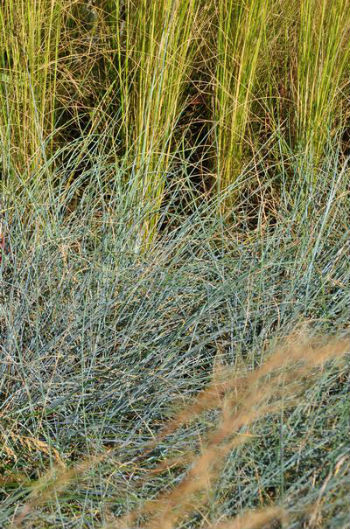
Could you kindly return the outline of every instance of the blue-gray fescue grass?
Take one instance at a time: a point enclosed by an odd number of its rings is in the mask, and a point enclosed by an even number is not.
[[[247,206],[243,202],[237,207],[232,224],[226,227],[216,220],[217,202],[202,203],[187,220],[176,213],[176,204],[162,212],[169,225],[150,254],[135,254],[134,243],[139,232],[122,176],[129,166],[117,166],[97,148],[94,163],[74,184],[81,191],[77,207],[70,209],[74,188],[67,194],[65,165],[52,164],[52,185],[38,187],[39,177],[16,198],[4,190],[3,218],[7,236],[7,249],[1,264],[1,378],[1,442],[0,519],[3,526],[14,518],[36,527],[115,527],[120,516],[148,506],[147,501],[174,489],[174,495],[195,455],[205,449],[205,440],[220,427],[220,410],[229,419],[231,397],[209,410],[205,406],[195,420],[175,430],[140,458],[170,419],[193,404],[193,399],[223,370],[243,377],[241,391],[244,396],[244,377],[265,363],[267,351],[305,321],[312,336],[320,333],[348,338],[349,274],[349,201],[346,171],[339,171],[339,157],[335,152],[319,171],[323,187],[314,190],[301,220],[299,204],[280,201],[278,224],[270,223],[262,210],[258,225],[247,238],[241,216]],[[281,402],[277,392],[269,410],[238,431],[238,438],[246,441],[225,454],[224,467],[215,471],[209,485],[182,512],[176,509],[168,521],[182,528],[227,521],[248,509],[257,509],[253,519],[266,520],[287,511],[291,528],[300,527],[305,518],[314,524],[322,517],[327,527],[346,527],[348,510],[349,447],[344,436],[349,427],[349,363],[338,365],[325,363],[321,371],[303,372]],[[117,176],[113,194],[110,188],[110,172]],[[165,465],[166,472],[151,472],[159,465]],[[276,511],[258,511],[274,503]],[[255,179],[248,169],[242,180]],[[179,177],[178,188],[185,184]]]

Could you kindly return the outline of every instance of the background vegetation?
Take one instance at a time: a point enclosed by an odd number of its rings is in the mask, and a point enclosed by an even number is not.
[[[0,525],[4,527],[65,528],[147,527],[152,528],[348,528],[350,483],[349,410],[350,203],[349,196],[349,104],[350,0],[147,0],[3,0],[0,4],[0,169],[1,173],[0,220]]]

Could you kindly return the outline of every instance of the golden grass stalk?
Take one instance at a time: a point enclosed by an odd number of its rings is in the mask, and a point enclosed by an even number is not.
[[[298,150],[305,153],[313,159],[315,166],[319,162],[328,138],[336,122],[339,128],[342,118],[342,102],[344,98],[342,91],[349,82],[348,68],[350,56],[350,0],[304,0],[298,3],[299,9],[298,32],[296,46],[296,67],[295,80],[293,88],[293,97],[295,112],[295,145]]]
[[[46,155],[45,139],[53,131],[54,125],[55,93],[56,89],[57,57],[61,30],[62,2],[54,0],[8,0],[0,4],[0,69],[1,81],[0,96],[1,100],[0,127],[0,135],[2,146],[2,167],[7,172],[12,166],[18,173],[28,172],[42,162]]]
[[[324,156],[327,143],[338,134],[346,124],[349,115],[346,110],[348,94],[349,80],[348,68],[350,48],[350,0],[292,0],[288,2],[281,0],[271,0],[269,12],[266,19],[266,32],[268,36],[262,59],[263,74],[259,80],[259,101],[265,108],[265,117],[259,112],[260,119],[265,118],[265,140],[275,136],[278,140],[277,159],[280,148],[285,159],[290,155],[291,150],[298,154],[309,168],[318,167]],[[310,174],[317,174],[312,168]]]
[[[120,36],[116,39],[118,62],[117,81],[120,85],[120,91],[125,147],[132,164],[132,187],[142,223],[140,238],[140,246],[146,248],[152,241],[156,233],[159,216],[159,211],[177,143],[176,125],[186,102],[186,88],[188,84],[196,46],[195,36],[199,9],[196,0],[161,0],[154,2],[125,0],[122,13],[121,2],[116,0],[116,12],[119,19]]]
[[[263,0],[249,0],[245,2],[238,2],[234,0],[222,0],[218,5],[217,62],[215,85],[215,104],[214,115],[216,127],[217,159],[217,186],[218,192],[224,191],[227,187],[234,183],[241,169],[247,144],[247,131],[251,117],[252,107],[260,60],[265,38],[267,14],[269,9],[269,1]]]

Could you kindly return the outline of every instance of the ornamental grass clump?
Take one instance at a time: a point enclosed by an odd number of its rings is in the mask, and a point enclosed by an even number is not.
[[[0,115],[1,161],[5,173],[13,169],[17,173],[27,175],[45,161],[47,153],[47,137],[54,132],[55,124],[55,114],[57,78],[57,61],[60,42],[63,8],[63,1],[41,0],[11,0],[0,3],[0,69],[1,79],[0,88],[1,106]]]
[[[295,78],[293,88],[295,139],[295,148],[305,154],[306,157],[312,157],[314,165],[318,164],[324,154],[324,150],[330,134],[334,134],[335,128],[341,129],[345,124],[344,104],[346,103],[349,84],[348,66],[350,57],[350,2],[346,0],[305,0],[299,4],[296,21],[298,30],[295,45],[295,54],[292,65],[295,69]]]
[[[117,18],[116,23],[120,33],[116,40],[118,66],[116,84],[119,88],[122,116],[124,147],[132,168],[132,175],[130,179],[140,216],[146,209],[140,235],[140,249],[146,249],[156,234],[159,221],[159,211],[164,197],[165,187],[171,178],[171,172],[177,148],[181,139],[177,133],[176,126],[187,101],[186,89],[188,86],[197,45],[196,32],[198,32],[200,8],[194,0],[163,0],[149,4],[142,1],[133,2],[128,0],[122,5],[117,1],[115,11]]]
[[[214,80],[215,94],[214,120],[215,124],[215,140],[217,151],[217,190],[219,194],[235,182],[243,168],[246,153],[249,152],[249,127],[253,117],[252,112],[252,107],[256,92],[261,57],[264,53],[266,38],[266,25],[270,2],[259,0],[250,0],[246,2],[237,2],[233,0],[225,0],[219,3],[217,10],[217,42],[216,75]],[[234,197],[228,197],[228,206],[230,201]]]

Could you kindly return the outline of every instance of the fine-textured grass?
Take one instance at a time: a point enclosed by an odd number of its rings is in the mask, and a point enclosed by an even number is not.
[[[335,136],[347,126],[348,116],[347,104],[348,100],[349,78],[347,68],[349,53],[350,6],[347,0],[332,1],[324,0],[318,2],[313,0],[293,1],[287,3],[276,0],[271,2],[271,8],[267,22],[267,52],[264,61],[261,98],[266,97],[267,129],[270,133],[276,131],[282,140],[295,151],[303,153],[306,159],[312,158],[314,167],[322,161],[329,138]]]
[[[3,0],[0,5],[1,146],[0,173],[0,527],[41,529],[68,528],[229,529],[233,528],[348,529],[350,466],[348,435],[350,424],[349,392],[350,220],[348,138],[349,0],[286,1],[94,0]]]
[[[57,60],[60,36],[62,12],[62,1],[54,2],[50,0],[20,0],[1,3],[0,10],[0,52],[1,83],[0,93],[1,101],[0,118],[1,162],[2,168],[6,173],[13,168],[19,172],[28,171],[45,162],[45,151],[44,142],[53,131],[55,123],[54,113],[57,72]]]
[[[342,125],[341,120],[345,118],[344,109],[344,102],[347,98],[343,91],[347,89],[349,83],[348,66],[350,50],[349,40],[350,30],[350,4],[348,0],[331,1],[327,0],[318,1],[308,0],[300,3],[299,14],[299,33],[297,43],[296,72],[295,92],[294,96],[295,106],[295,138],[296,146],[308,155],[314,157],[315,162],[319,161],[323,153],[330,129],[336,126]]]
[[[170,179],[174,153],[181,137],[176,137],[176,125],[184,109],[193,59],[196,48],[195,32],[198,28],[198,16],[199,8],[193,0],[163,0],[149,4],[143,1],[134,2],[127,0],[123,7],[122,19],[117,22],[117,27],[123,28],[117,40],[117,82],[120,86],[121,105],[124,147],[130,160],[135,198],[140,212],[151,205],[151,212],[144,220],[142,230],[140,245],[147,245],[155,237],[159,216],[159,211],[164,195],[166,181]],[[117,2],[115,7],[117,14],[121,13],[121,3]]]
[[[209,152],[212,159],[201,178],[208,181],[204,187],[220,194],[236,182],[241,171],[267,145],[275,161],[282,146],[285,159],[291,151],[302,154],[315,167],[321,164],[328,143],[341,136],[348,123],[348,73],[350,14],[348,0],[314,2],[310,0],[284,3],[279,0],[239,2],[231,0],[198,4],[192,0],[152,2],[125,0],[105,0],[97,5],[70,0],[18,2],[7,0],[0,5],[1,23],[1,168],[5,178],[32,178],[57,150],[73,140],[86,138],[66,186],[71,185],[85,164],[96,132],[103,134],[110,147],[111,160],[128,159],[129,170],[125,171],[124,181],[134,187],[135,214],[144,218],[140,236],[140,248],[147,249],[159,230],[159,211],[174,182],[174,173],[180,165],[182,144],[186,144],[192,152]],[[241,194],[242,187],[234,186],[226,205],[229,209],[233,199]],[[195,133],[201,120],[207,121],[206,134]]]
[[[217,69],[215,83],[215,110],[217,154],[217,188],[219,192],[225,189],[233,183],[239,175],[243,165],[243,156],[247,150],[247,129],[252,118],[252,105],[254,97],[254,88],[256,88],[259,60],[264,52],[264,43],[267,38],[265,34],[268,13],[270,6],[270,1],[252,0],[245,2],[237,2],[233,0],[225,0],[218,3],[217,56]]]
[[[8,250],[1,264],[1,497],[0,522],[5,527],[13,520],[25,527],[116,527],[119,518],[129,512],[140,512],[140,518],[127,527],[155,527],[146,523],[149,500],[173,498],[168,527],[236,527],[231,518],[255,508],[255,514],[244,515],[254,521],[285,517],[285,527],[346,527],[348,511],[349,450],[346,433],[349,428],[349,379],[348,358],[341,365],[322,363],[321,371],[293,363],[282,379],[266,373],[259,390],[248,397],[255,370],[265,363],[272,348],[303,322],[308,322],[308,333],[338,336],[348,342],[349,268],[347,169],[339,170],[339,154],[334,153],[320,171],[321,183],[305,206],[303,195],[299,198],[308,215],[300,221],[300,208],[280,200],[278,224],[270,224],[263,203],[257,228],[248,235],[242,211],[254,200],[254,194],[242,203],[226,232],[216,218],[217,202],[204,204],[188,218],[171,219],[169,209],[163,209],[169,226],[150,254],[134,255],[140,227],[133,223],[132,201],[126,204],[127,192],[108,188],[110,170],[116,171],[96,150],[96,164],[79,177],[87,182],[78,207],[71,211],[64,181],[65,166],[59,167],[56,161],[50,169],[63,185],[38,189],[39,177],[19,196],[6,199],[4,225],[8,235]],[[220,460],[222,467],[200,475],[211,482],[176,500],[179,483],[184,483],[194,457],[204,455],[208,438],[225,425],[228,445]],[[232,370],[235,377],[243,376],[235,391],[192,410],[195,421],[188,422],[181,413],[212,380],[217,384]],[[179,428],[169,430],[167,436],[154,443],[163,426],[178,413]],[[21,219],[30,199],[35,206],[24,227]],[[306,344],[300,353],[307,363],[311,352]],[[230,414],[238,412],[240,419],[231,425]],[[321,359],[322,343],[313,349]],[[254,171],[241,177],[254,180]],[[231,398],[240,398],[239,411]],[[220,424],[220,408],[227,423]],[[114,198],[104,199],[106,188]],[[161,504],[155,503],[156,513],[162,512]],[[125,168],[119,167],[121,182]]]

